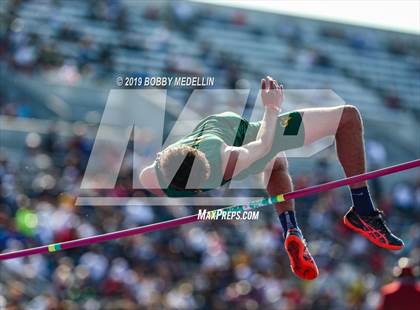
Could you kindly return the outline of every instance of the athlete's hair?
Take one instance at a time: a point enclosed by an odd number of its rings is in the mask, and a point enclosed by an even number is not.
[[[188,190],[187,184],[190,184],[197,189],[209,178],[210,172],[210,165],[204,153],[192,147],[184,145],[170,147],[161,152],[159,160],[161,171],[167,182],[173,187],[179,190]]]

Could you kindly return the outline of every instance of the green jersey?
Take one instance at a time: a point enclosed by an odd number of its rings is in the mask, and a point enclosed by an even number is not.
[[[202,187],[203,190],[208,190],[216,188],[230,181],[223,178],[221,151],[222,144],[233,146],[241,146],[255,140],[262,122],[250,122],[233,112],[226,112],[218,114],[211,115],[203,119],[194,129],[190,134],[182,138],[170,146],[181,145],[188,145],[204,153],[210,165],[210,177]],[[274,141],[270,152],[262,158],[252,163],[245,169],[233,178],[239,180],[258,173],[262,172],[269,161],[282,151],[302,146],[304,141],[304,129],[302,123],[302,118],[300,112],[292,112],[279,115]],[[170,196],[180,196],[179,193],[173,193],[173,190],[164,190]]]

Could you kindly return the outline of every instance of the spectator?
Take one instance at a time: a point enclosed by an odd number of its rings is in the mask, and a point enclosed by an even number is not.
[[[382,287],[381,292],[381,299],[377,310],[397,310],[401,309],[410,310],[415,310],[420,303],[420,284],[416,280],[414,273],[413,267],[408,265],[407,258],[401,258],[398,268],[396,267],[395,275],[398,279],[393,282]]]

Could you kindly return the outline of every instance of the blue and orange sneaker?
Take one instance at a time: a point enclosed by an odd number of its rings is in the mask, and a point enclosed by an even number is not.
[[[376,210],[374,214],[366,216],[359,215],[355,212],[354,208],[350,208],[350,209],[344,217],[344,223],[347,227],[356,232],[360,234],[367,239],[379,247],[384,248],[390,250],[399,250],[403,248],[404,244],[402,240],[394,235],[387,226],[383,217],[383,211]]]
[[[304,280],[314,280],[319,274],[317,266],[313,258],[309,252],[305,241],[300,230],[298,229],[292,228],[287,231],[285,242],[285,248],[290,260],[291,264],[291,268],[294,274],[298,277]]]

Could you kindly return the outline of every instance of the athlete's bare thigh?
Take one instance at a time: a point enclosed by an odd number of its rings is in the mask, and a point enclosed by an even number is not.
[[[298,110],[298,112],[302,113],[303,124],[305,129],[305,135],[304,144],[306,145],[318,140],[327,136],[335,135],[342,116],[343,110],[345,106],[343,104],[342,106],[319,108],[310,108],[306,109]]]

